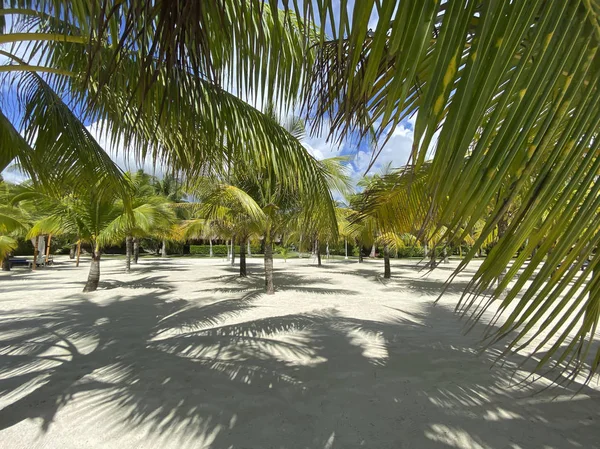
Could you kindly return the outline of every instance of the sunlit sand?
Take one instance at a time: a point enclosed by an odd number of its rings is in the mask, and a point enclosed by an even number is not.
[[[249,259],[249,279],[238,278],[237,269],[221,259],[142,259],[129,276],[123,272],[124,260],[103,260],[100,289],[92,294],[80,293],[89,268],[86,259],[78,269],[69,260],[58,258],[57,266],[32,272],[20,268],[0,275],[0,448],[186,448],[245,449],[372,448],[551,449],[600,447],[598,384],[540,391],[548,382],[544,377],[525,387],[516,384],[527,375],[530,364],[515,372],[522,358],[512,357],[502,366],[493,365],[494,351],[478,355],[482,325],[466,335],[453,308],[475,265],[459,276],[438,305],[432,305],[456,261],[425,274],[412,260],[392,260],[392,280],[381,279],[383,261],[329,261],[320,269],[312,259],[275,260],[275,296],[263,295],[262,259]]]

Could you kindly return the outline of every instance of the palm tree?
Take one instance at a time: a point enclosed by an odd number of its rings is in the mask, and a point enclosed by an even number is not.
[[[147,121],[163,108],[171,131],[182,114],[179,100],[181,92],[213,100],[221,106],[226,102],[211,88],[235,80],[239,89],[265,93],[268,98],[283,98],[288,105],[298,92],[305,94],[305,110],[316,118],[314,125],[317,130],[328,119],[333,137],[341,138],[355,132],[365,136],[371,132],[385,141],[402,121],[417,111],[412,158],[417,173],[431,155],[431,175],[425,186],[438,210],[434,227],[445,228],[442,241],[457,241],[481,220],[486,221],[479,238],[458,269],[462,270],[489,235],[497,232],[498,224],[518,195],[523,198],[506,230],[464,293],[482,294],[510,264],[506,277],[494,292],[496,299],[508,288],[502,309],[507,321],[489,340],[515,335],[511,349],[526,337],[519,328],[545,324],[545,318],[535,312],[540,304],[570,329],[576,329],[575,343],[562,352],[561,343],[569,337],[559,327],[538,326],[537,337],[555,342],[541,366],[553,357],[578,373],[600,317],[590,312],[582,322],[580,313],[567,307],[568,299],[579,301],[586,310],[595,310],[597,290],[593,281],[583,295],[568,286],[570,278],[585,284],[587,273],[563,269],[547,283],[549,270],[588,258],[600,264],[596,238],[600,234],[596,205],[600,116],[597,54],[600,37],[600,9],[596,1],[549,2],[544,0],[513,2],[386,0],[357,2],[352,14],[340,14],[336,1],[288,1],[280,14],[278,0],[211,2],[154,1],[152,9],[139,0],[118,3],[104,2],[89,9],[83,0],[23,1],[9,2],[9,6],[47,5],[48,13],[79,25],[84,32],[64,31],[60,48],[76,44],[86,48],[88,74],[102,74],[99,80],[88,77],[105,98],[132,79],[121,75],[131,48],[138,52],[132,73],[142,74],[131,96]],[[487,209],[507,178],[513,179],[491,214]],[[252,158],[268,161],[266,147],[250,145]],[[481,318],[476,300],[460,304],[464,311]],[[227,144],[243,143],[248,134],[238,133]],[[164,80],[173,80],[172,95],[165,95]],[[100,44],[109,31],[113,46],[107,49]],[[183,140],[196,144],[184,123]],[[552,249],[551,258],[538,257],[541,248]],[[600,351],[592,362],[592,372],[600,367]],[[175,133],[165,132],[162,141],[176,141]],[[205,114],[209,123],[214,125],[221,116]],[[512,260],[516,248],[523,248],[518,259]],[[99,36],[98,42],[90,42],[87,36]],[[374,26],[369,18],[376,14],[378,19]],[[137,123],[129,118],[122,127]],[[186,73],[202,75],[190,80]],[[7,43],[18,38],[2,36]],[[546,295],[546,286],[557,295]],[[208,135],[218,127],[208,126]],[[236,126],[226,126],[232,135]],[[197,89],[181,89],[183,84]],[[57,66],[45,70],[64,70]]]
[[[161,179],[155,179],[153,183],[156,194],[165,198],[168,202],[176,204],[182,202],[184,197],[183,184],[175,175],[168,173]],[[167,238],[162,238],[161,257],[165,258],[167,255]],[[180,208],[175,208],[175,212],[178,216],[179,220],[185,218],[181,212],[184,211]]]
[[[29,218],[27,212],[21,208],[9,204],[9,200],[11,193],[11,186],[0,179],[0,200],[4,205],[0,206],[0,260],[2,260],[2,271],[10,271],[10,255],[13,250],[17,248],[18,244],[18,238],[22,237],[26,234],[29,227]]]
[[[82,291],[87,292],[96,291],[100,277],[100,263],[103,247],[122,240],[133,229],[151,230],[156,225],[160,226],[169,215],[160,204],[145,203],[135,205],[130,209],[127,202],[122,200],[110,189],[105,190],[100,187],[87,190],[82,194],[69,193],[57,196],[32,185],[22,185],[12,200],[14,204],[33,203],[38,210],[44,211],[44,216],[33,223],[27,237],[34,237],[45,234],[60,235],[77,235],[79,242],[91,243],[92,249],[92,259],[88,279]]]

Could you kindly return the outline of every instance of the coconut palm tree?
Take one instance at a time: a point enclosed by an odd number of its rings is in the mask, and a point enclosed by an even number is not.
[[[0,260],[2,260],[2,271],[10,271],[10,263],[9,258],[12,251],[18,247],[18,238],[25,236],[30,225],[30,220],[26,211],[21,208],[16,207],[10,204],[9,200],[11,193],[11,186],[0,180],[0,203],[4,204],[0,208]]]
[[[518,196],[522,198],[507,228],[465,292],[480,295],[509,264],[511,268],[493,296],[497,298],[508,288],[502,309],[508,323],[490,336],[490,341],[515,334],[511,349],[527,337],[523,332],[510,333],[530,324],[538,329],[537,337],[554,342],[542,366],[553,357],[573,373],[578,373],[600,317],[590,312],[582,322],[581,313],[566,306],[572,299],[588,310],[595,310],[598,295],[595,281],[583,295],[569,286],[569,278],[585,284],[587,273],[563,270],[548,283],[548,270],[588,258],[600,264],[596,238],[600,238],[596,204],[600,118],[596,108],[600,98],[598,52],[600,37],[600,7],[596,0],[497,2],[454,0],[439,2],[375,0],[356,2],[351,14],[339,14],[339,5],[331,0],[290,0],[280,14],[278,0],[195,2],[155,0],[151,9],[144,0],[117,3],[103,2],[90,9],[83,0],[23,1],[10,2],[18,6],[47,5],[50,13],[79,24],[84,32],[77,35],[69,31],[63,40],[76,41],[83,36],[106,36],[113,45],[107,49],[99,42],[87,42],[87,74],[102,73],[94,91],[123,85],[125,78],[108,76],[120,72],[132,48],[142,55],[135,60],[141,76],[131,96],[154,111],[165,108],[167,117],[178,117],[178,101],[152,102],[146,98],[171,99],[179,96],[143,95],[165,80],[181,80],[181,68],[201,76],[190,81],[196,92],[175,83],[174,91],[206,94],[205,80],[219,86],[233,79],[241,91],[267,92],[266,97],[290,99],[299,91],[305,94],[305,110],[312,115],[317,130],[327,119],[334,137],[372,134],[384,142],[404,120],[417,112],[412,157],[415,172],[432,156],[431,175],[427,183],[428,192],[437,208],[435,226],[445,227],[443,241],[455,241],[482,219],[486,223],[474,245],[475,253],[497,226]],[[549,327],[536,311],[540,305],[567,326]],[[488,208],[509,176],[513,180],[490,215]],[[475,318],[483,316],[473,300],[460,305]],[[576,343],[561,350],[567,336],[562,329],[576,329]],[[551,259],[537,258],[541,248],[552,248]],[[600,351],[591,363],[592,372],[600,367]],[[523,258],[512,260],[516,248],[522,248]],[[471,250],[458,269],[463,269],[472,257]],[[557,296],[546,296],[546,285]],[[111,63],[95,71],[102,61]]]
[[[44,216],[34,222],[28,233],[28,237],[34,237],[44,234],[60,235],[65,234],[78,236],[78,241],[92,244],[92,259],[88,279],[82,291],[87,292],[96,291],[100,277],[100,263],[103,247],[120,241],[134,229],[141,229],[149,231],[156,226],[160,226],[171,217],[169,212],[162,207],[163,203],[155,204],[150,202],[129,207],[129,202],[121,199],[115,194],[114,190],[98,188],[89,189],[82,194],[71,193],[55,196],[53,192],[47,192],[33,185],[21,185],[12,199],[13,204],[34,204],[37,210],[44,211]]]

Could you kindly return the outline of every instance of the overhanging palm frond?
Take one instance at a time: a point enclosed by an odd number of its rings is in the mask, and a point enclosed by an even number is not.
[[[15,249],[18,247],[18,241],[12,237],[4,235],[0,235],[0,260],[4,259],[8,255]]]

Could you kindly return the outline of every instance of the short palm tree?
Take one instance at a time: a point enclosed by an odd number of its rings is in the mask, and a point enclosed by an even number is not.
[[[79,241],[89,243],[92,248],[92,259],[88,279],[82,291],[87,292],[95,291],[98,287],[100,278],[100,263],[103,247],[122,241],[132,229],[140,229],[150,231],[154,226],[161,225],[166,215],[161,204],[146,203],[130,206],[128,201],[123,201],[111,189],[92,188],[81,194],[69,193],[57,196],[32,185],[23,185],[13,198],[13,204],[34,204],[37,211],[43,211],[44,216],[34,222],[28,233],[28,238],[44,234],[61,235],[76,235]]]

